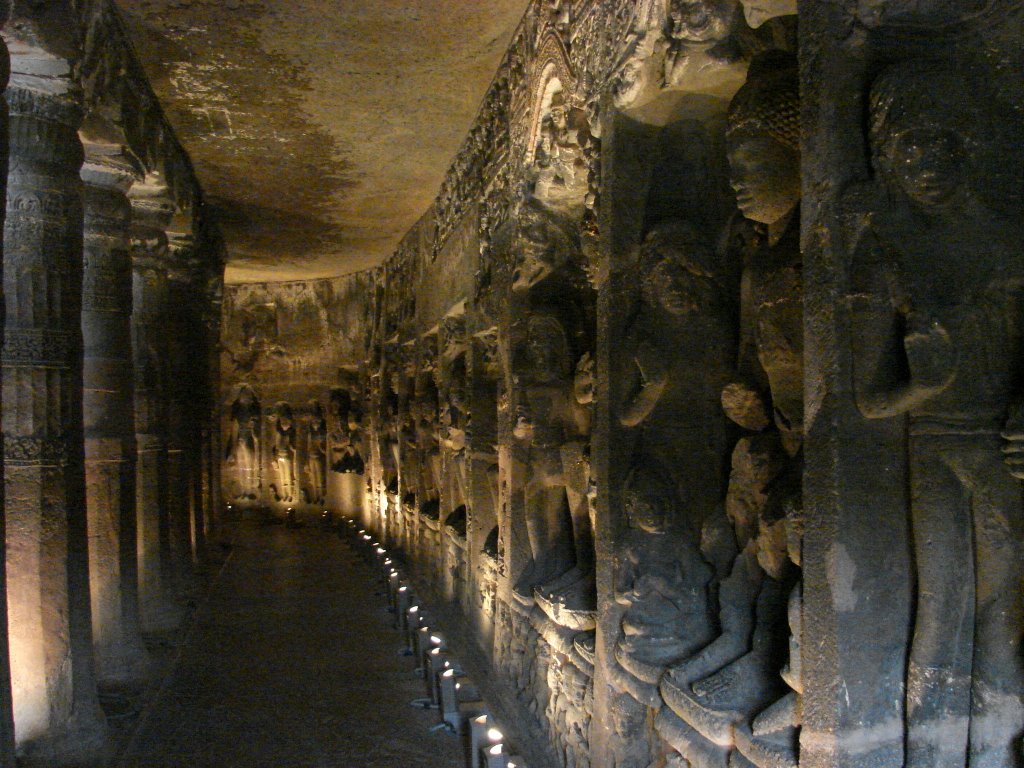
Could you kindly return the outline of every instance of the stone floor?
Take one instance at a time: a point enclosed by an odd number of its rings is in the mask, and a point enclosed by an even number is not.
[[[234,526],[230,556],[198,609],[192,629],[184,641],[179,660],[160,691],[140,717],[137,729],[113,765],[123,768],[334,768],[455,768],[463,764],[462,746],[454,736],[429,730],[438,722],[437,712],[412,708],[409,702],[422,694],[422,681],[413,674],[411,660],[398,654],[402,639],[392,627],[381,585],[371,568],[334,533],[312,526],[297,529],[242,523]]]

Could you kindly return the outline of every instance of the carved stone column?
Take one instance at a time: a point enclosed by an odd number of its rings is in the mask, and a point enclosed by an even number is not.
[[[10,657],[7,626],[7,580],[3,561],[0,561],[0,766],[11,767],[15,765],[14,750],[15,742],[11,685],[10,680]],[[6,198],[6,184],[8,165],[8,112],[6,100],[0,97],[0,193]],[[5,42],[0,38],[0,90],[6,89],[9,73],[9,58]],[[5,515],[0,515],[0,540],[5,540]],[[9,3],[0,1],[0,13],[5,19],[9,10]],[[0,323],[3,323],[3,313],[0,313]],[[4,486],[0,483],[0,495]],[[0,217],[5,212],[0,208]],[[0,463],[0,474],[3,468]]]
[[[10,163],[4,243],[4,286],[6,318],[3,352],[4,449],[6,490],[9,619],[14,711],[19,751],[45,765],[63,765],[93,757],[104,745],[105,725],[96,695],[92,658],[83,454],[81,305],[82,271],[81,145],[76,132],[82,115],[66,62],[7,38],[16,59],[7,99],[10,109]],[[47,72],[46,76],[18,73],[23,60],[29,72]]]
[[[206,506],[208,511],[206,516],[207,538],[215,534],[222,520],[221,478],[220,473],[223,451],[218,413],[221,387],[220,364],[220,347],[221,319],[224,283],[222,254],[217,252],[215,266],[211,266],[207,280],[204,325],[207,341],[207,360],[209,405],[205,417],[205,426],[208,442]]]
[[[84,345],[84,375],[85,455],[93,627],[98,679],[105,684],[126,684],[144,679],[148,660],[141,636],[138,602],[137,533],[135,480],[136,464],[131,337],[132,277],[129,232],[131,209],[126,192],[136,178],[136,169],[118,146],[86,144],[86,161],[82,171],[85,215],[82,328]]]
[[[190,263],[193,251],[192,236],[169,235],[170,256],[168,274],[168,310],[164,331],[168,339],[167,358],[169,377],[165,397],[167,412],[167,440],[168,511],[170,519],[170,543],[173,565],[179,588],[186,591],[194,585],[193,532],[194,458],[199,450],[199,441],[193,430],[193,402],[204,383],[196,362],[199,340],[189,319],[201,297],[193,289],[193,275]]]
[[[182,616],[174,597],[174,578],[171,556],[170,518],[168,508],[166,411],[164,395],[169,375],[167,367],[167,330],[164,325],[168,309],[166,228],[174,209],[165,186],[156,181],[134,186],[129,194],[132,204],[132,263],[133,277],[132,338],[135,399],[135,427],[137,450],[136,496],[138,531],[139,594],[142,626],[145,631],[161,631],[175,626]]]

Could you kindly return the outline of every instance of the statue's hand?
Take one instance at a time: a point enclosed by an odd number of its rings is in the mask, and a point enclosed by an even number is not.
[[[533,433],[533,421],[530,413],[525,407],[521,406],[517,410],[517,416],[515,424],[513,428],[513,435],[518,439],[523,440],[527,440],[531,438]]]
[[[956,374],[957,354],[947,331],[939,322],[912,312],[907,315],[907,327],[904,339],[904,344],[913,387],[936,394],[949,386]]]
[[[1017,402],[1011,406],[1001,434],[1004,440],[1002,451],[1008,470],[1013,477],[1020,480],[1024,480],[1024,402]]]

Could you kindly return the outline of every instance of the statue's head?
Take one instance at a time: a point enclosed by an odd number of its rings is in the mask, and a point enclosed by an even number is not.
[[[542,381],[567,380],[570,374],[570,369],[572,364],[568,341],[563,325],[555,316],[548,314],[534,314],[528,319],[526,339],[523,351],[525,364],[529,372],[528,378],[533,381]]]
[[[308,404],[308,409],[311,416],[311,420],[313,424],[318,425],[324,421],[324,411],[322,406],[318,400],[311,400]]]
[[[542,281],[561,266],[569,262],[578,249],[565,226],[535,198],[529,198],[520,208],[513,245],[515,268],[512,278],[514,291],[525,291]]]
[[[736,194],[738,206],[747,219],[766,224],[776,223],[792,211],[799,202],[801,194],[800,153],[800,109],[798,79],[795,58],[780,51],[772,51],[756,57],[751,63],[747,81],[734,96],[728,111],[727,147],[730,170],[730,182]]]
[[[640,248],[638,264],[641,274],[641,289],[644,300],[649,306],[661,309],[674,317],[704,311],[714,299],[713,252],[698,235],[694,226],[682,221],[660,223],[648,234]]]
[[[278,430],[287,431],[291,429],[293,424],[293,414],[291,406],[285,402],[278,402],[274,408],[274,415],[276,418]]]
[[[665,469],[655,462],[646,462],[634,468],[627,478],[622,491],[623,510],[629,527],[650,534],[665,534],[675,510],[676,493],[668,479],[668,475]]]
[[[737,9],[737,0],[670,0],[668,12],[668,34],[672,39],[695,43],[724,40],[731,32]]]
[[[891,187],[903,193],[910,201],[923,208],[943,207],[958,198],[967,181],[968,149],[971,131],[973,95],[967,92],[964,76],[929,62],[914,61],[891,66],[873,82],[870,93],[870,141],[874,166],[879,177]]]
[[[256,401],[255,393],[248,385],[244,384],[239,387],[236,401],[243,405],[248,405]]]

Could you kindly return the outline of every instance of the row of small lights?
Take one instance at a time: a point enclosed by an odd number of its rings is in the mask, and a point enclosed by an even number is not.
[[[351,518],[344,518],[343,531],[347,531],[369,563],[378,565],[387,590],[388,610],[394,614],[394,628],[402,632],[405,640],[403,655],[413,657],[417,665],[416,671],[425,681],[425,696],[412,701],[411,706],[439,710],[440,722],[434,729],[461,735],[468,724],[470,743],[467,768],[527,768],[520,757],[509,754],[502,731],[496,727],[476,689],[447,648],[442,635],[432,631],[425,621],[424,612],[414,598],[412,590],[385,548],[370,533]]]

